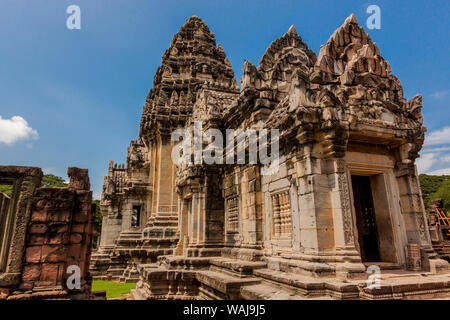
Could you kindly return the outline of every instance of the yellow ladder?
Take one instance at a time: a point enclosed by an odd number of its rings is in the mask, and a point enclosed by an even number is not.
[[[439,225],[446,226],[450,226],[450,217],[448,213],[445,209],[436,208],[436,214],[438,219],[437,224]],[[450,229],[447,229],[447,236],[450,236]]]

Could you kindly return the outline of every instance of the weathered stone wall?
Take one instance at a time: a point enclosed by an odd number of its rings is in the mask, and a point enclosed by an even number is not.
[[[28,229],[24,269],[20,288],[24,290],[31,290],[35,287],[65,285],[65,281],[69,275],[66,271],[69,266],[74,265],[80,267],[81,277],[85,281],[88,271],[88,262],[90,258],[91,245],[95,214],[92,204],[90,191],[80,191],[63,188],[39,188],[33,198],[31,219]]]
[[[87,170],[75,168],[69,168],[68,174],[70,178],[69,188],[38,187],[33,191],[25,208],[26,212],[24,222],[19,229],[1,229],[3,237],[5,230],[10,233],[11,240],[10,244],[8,266],[17,259],[20,263],[15,273],[18,281],[0,284],[1,297],[9,299],[70,298],[81,298],[86,299],[90,297],[90,286],[89,265],[94,228],[96,207],[92,203],[92,197]],[[67,288],[68,277],[74,274],[74,270],[67,270],[71,265],[79,268],[80,288]],[[9,216],[12,226],[17,226],[18,216],[14,213]],[[18,235],[24,239],[24,246],[21,248],[16,245]],[[15,189],[12,198],[20,198],[22,194]],[[42,173],[36,176],[41,177]],[[4,197],[2,203],[5,203]]]

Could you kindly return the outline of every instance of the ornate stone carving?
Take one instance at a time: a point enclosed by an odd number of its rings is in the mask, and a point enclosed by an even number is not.
[[[353,222],[351,210],[351,203],[349,191],[349,186],[346,172],[345,171],[345,166],[342,160],[337,161],[337,172],[339,191],[341,206],[343,222],[344,232],[344,236],[346,245],[354,245]]]

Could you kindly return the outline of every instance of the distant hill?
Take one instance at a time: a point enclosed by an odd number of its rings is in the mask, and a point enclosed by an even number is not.
[[[444,205],[445,209],[450,210],[450,175],[436,176],[423,174],[419,174],[419,178],[422,192],[422,196],[427,210],[431,200],[438,198],[442,198],[444,201]]]

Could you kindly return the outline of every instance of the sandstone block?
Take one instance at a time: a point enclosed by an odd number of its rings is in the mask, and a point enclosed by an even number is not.
[[[40,275],[41,271],[40,265],[36,264],[37,265],[27,265],[24,267],[22,277],[23,281],[27,282],[28,281],[32,281],[39,280]]]
[[[44,245],[42,248],[42,254],[41,261],[46,262],[61,262],[65,261],[66,257],[66,248],[62,246],[58,245]]]
[[[31,246],[33,247],[28,247],[26,250],[26,255],[25,253],[26,259],[25,257],[26,262],[38,263],[40,261],[41,257],[41,247],[39,246]]]
[[[40,285],[45,284],[48,282],[50,284],[56,284],[56,282],[58,278],[58,264],[43,264],[42,267],[41,275],[40,280]]]
[[[31,233],[37,234],[41,234],[45,233],[48,229],[47,225],[42,223],[37,223],[30,226],[29,231]]]

